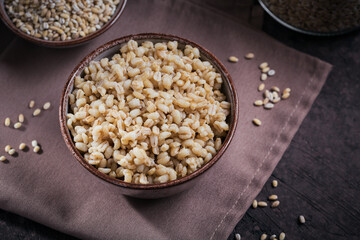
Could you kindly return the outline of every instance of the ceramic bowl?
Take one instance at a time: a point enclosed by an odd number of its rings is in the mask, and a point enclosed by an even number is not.
[[[95,176],[107,182],[115,185],[120,188],[120,192],[126,195],[139,198],[157,198],[166,197],[188,189],[196,183],[204,174],[212,174],[207,171],[221,158],[228,147],[234,135],[237,123],[238,113],[238,98],[230,75],[221,62],[210,52],[195,42],[180,37],[164,34],[148,33],[143,34],[129,35],[109,42],[99,47],[84,58],[75,68],[70,75],[65,85],[62,95],[59,111],[60,125],[63,138],[68,148],[77,161],[86,169]],[[227,120],[230,127],[226,137],[221,148],[213,158],[196,171],[186,176],[170,182],[154,184],[139,184],[129,183],[111,177],[98,171],[95,167],[87,163],[83,156],[76,148],[71,135],[66,124],[66,115],[69,111],[68,96],[73,91],[74,80],[76,76],[81,75],[85,67],[93,60],[99,60],[105,57],[111,58],[114,54],[119,52],[120,46],[132,39],[140,43],[144,41],[161,42],[173,41],[177,40],[180,48],[184,48],[186,44],[200,49],[201,59],[211,62],[213,65],[222,76],[224,82],[222,90],[227,97],[227,101],[231,103],[231,111]]]
[[[121,0],[117,7],[117,8],[111,19],[106,23],[98,30],[84,37],[71,40],[61,41],[51,41],[38,38],[29,35],[23,32],[15,26],[6,12],[4,5],[4,0],[0,0],[0,17],[7,27],[13,32],[20,37],[28,41],[41,46],[56,48],[61,48],[72,47],[80,45],[86,43],[95,38],[99,36],[106,31],[115,23],[122,13],[125,7],[127,0]]]
[[[266,12],[276,21],[287,28],[300,33],[315,36],[323,37],[327,37],[341,35],[349,33],[360,29],[360,26],[357,26],[343,29],[343,30],[328,32],[321,32],[308,30],[297,27],[287,22],[282,19],[269,9],[266,3],[262,0],[258,0],[259,3]]]

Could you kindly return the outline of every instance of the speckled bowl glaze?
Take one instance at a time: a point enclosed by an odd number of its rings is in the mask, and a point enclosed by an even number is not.
[[[6,12],[4,5],[4,0],[0,0],[0,17],[7,27],[13,32],[20,37],[28,41],[41,46],[55,48],[61,48],[72,47],[80,45],[86,43],[95,38],[99,36],[106,31],[115,23],[122,13],[125,7],[127,0],[121,0],[117,7],[117,8],[111,19],[106,23],[98,30],[84,37],[72,40],[60,41],[52,41],[40,39],[29,35],[23,32],[15,26]]]
[[[221,62],[210,52],[196,43],[186,39],[172,35],[152,33],[144,33],[142,34],[130,35],[109,42],[101,46],[85,57],[70,75],[64,88],[60,104],[59,111],[60,124],[62,135],[66,144],[70,151],[79,163],[95,176],[115,185],[120,188],[120,192],[126,195],[138,198],[158,198],[170,196],[190,188],[205,174],[210,174],[207,170],[211,168],[221,157],[228,147],[233,137],[237,125],[238,113],[238,98],[230,75]],[[69,109],[68,98],[73,89],[74,81],[75,77],[81,74],[86,66],[93,60],[99,60],[105,57],[111,58],[114,54],[119,52],[120,46],[132,39],[140,43],[146,41],[158,42],[169,41],[178,41],[179,47],[183,49],[185,45],[189,45],[199,48],[202,60],[206,60],[212,63],[213,65],[222,76],[224,82],[222,91],[223,91],[231,105],[231,111],[227,120],[230,126],[228,133],[221,148],[213,158],[199,169],[189,175],[170,182],[155,184],[150,184],[144,185],[140,184],[128,183],[118,179],[112,178],[107,175],[100,172],[94,167],[87,163],[81,154],[76,148],[66,124],[66,115]]]

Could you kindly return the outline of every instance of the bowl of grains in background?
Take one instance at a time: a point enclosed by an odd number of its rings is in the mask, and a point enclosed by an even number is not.
[[[345,1],[341,0],[266,0],[259,0],[260,4],[270,16],[283,25],[291,29],[302,33],[319,36],[327,36],[338,35],[360,29],[360,1],[356,0],[349,0]]]
[[[216,163],[227,148],[235,132],[238,114],[237,96],[230,76],[225,68],[217,58],[207,50],[193,42],[176,36],[161,34],[146,33],[127,36],[105,44],[88,55],[72,72],[65,86],[60,105],[60,124],[63,137],[68,147],[77,160],[88,170],[96,176],[120,187],[122,194],[142,198],[159,198],[175,194],[189,188],[198,181],[200,176]]]
[[[2,0],[0,7],[0,15],[4,23],[17,35],[33,43],[44,46],[51,47],[69,47],[79,45],[88,41],[100,35],[112,26],[120,16],[126,4],[126,0],[100,0],[96,1],[80,0],[69,1],[65,0],[19,0],[15,1],[9,0]]]

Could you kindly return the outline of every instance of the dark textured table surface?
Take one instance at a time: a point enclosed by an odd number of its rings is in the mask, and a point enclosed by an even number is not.
[[[324,60],[334,65],[333,70],[308,115],[301,126],[279,164],[259,195],[257,200],[264,200],[271,194],[277,194],[281,203],[278,208],[250,208],[229,237],[229,240],[234,238],[235,233],[240,233],[243,239],[258,239],[263,232],[269,235],[285,232],[287,239],[360,239],[360,96],[360,31],[354,32],[343,36],[323,38],[301,35],[286,29],[265,15],[263,29],[269,35],[289,46]],[[69,236],[14,214],[0,210],[0,239],[75,239]],[[1,46],[5,46],[14,36],[0,22]],[[299,215],[304,215],[307,223],[300,225],[297,219]],[[272,188],[271,183],[275,178],[279,183],[278,188]],[[231,15],[237,16],[236,8],[231,8]],[[225,5],[223,11],[229,11],[229,7]]]

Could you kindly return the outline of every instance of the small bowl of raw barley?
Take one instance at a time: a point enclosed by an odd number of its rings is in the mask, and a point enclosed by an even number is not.
[[[74,0],[75,1],[59,0],[19,0],[15,1],[9,0],[0,0],[0,16],[4,23],[16,34],[26,40],[42,46],[53,47],[70,47],[79,45],[89,41],[100,35],[110,28],[117,20],[123,11],[127,0],[88,1]]]
[[[77,160],[88,170],[96,176],[120,187],[122,194],[142,198],[159,198],[175,194],[191,187],[216,163],[228,147],[236,129],[238,110],[237,96],[230,76],[225,68],[217,58],[207,50],[192,41],[171,35],[147,33],[126,36],[105,44],[86,56],[70,75],[63,92],[60,107],[60,122],[62,134],[68,147]]]
[[[360,1],[356,0],[349,0],[345,1],[339,0],[297,0],[293,1],[285,0],[259,0],[260,4],[269,15],[281,24],[290,29],[305,34],[319,36],[331,36],[345,34],[360,29]]]

